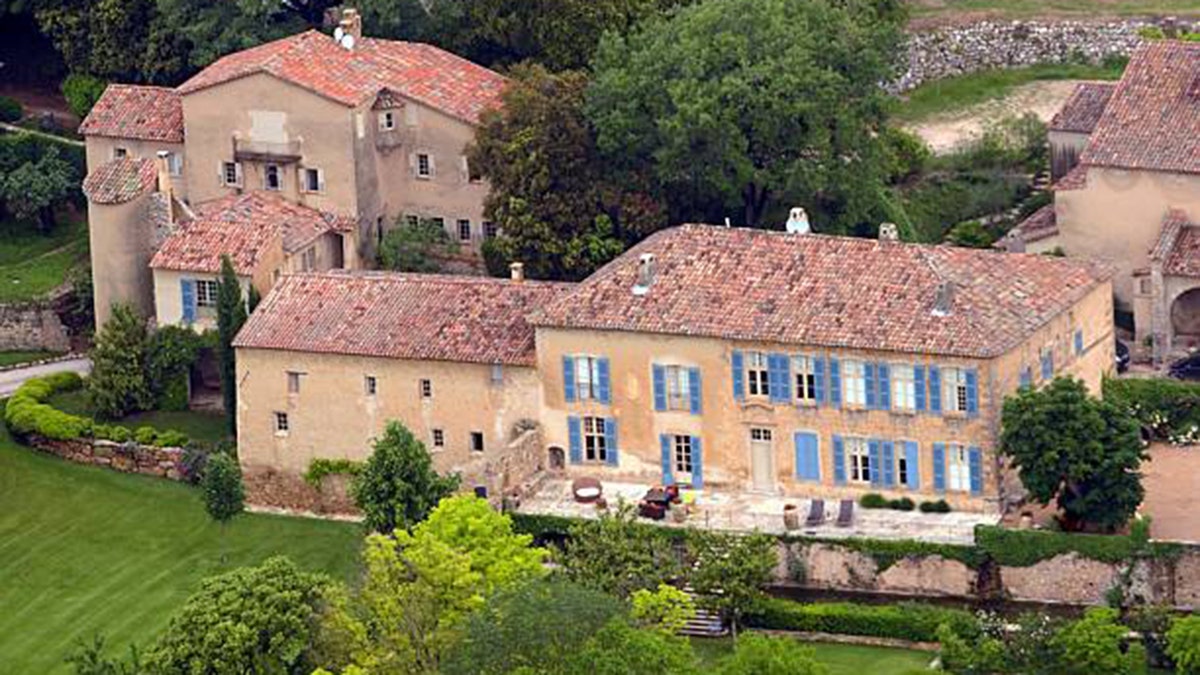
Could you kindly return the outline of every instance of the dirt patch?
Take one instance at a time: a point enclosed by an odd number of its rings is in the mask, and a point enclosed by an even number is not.
[[[80,121],[70,110],[65,99],[57,89],[28,85],[9,83],[0,83],[0,95],[12,97],[21,103],[27,116],[39,116],[47,114],[51,114],[63,124],[72,128],[79,125]]]
[[[1031,112],[1044,122],[1048,122],[1060,108],[1080,81],[1076,80],[1059,80],[1034,82],[1017,87],[1006,97],[986,102],[949,114],[939,115],[921,122],[905,124],[903,128],[920,136],[936,154],[943,154],[978,136],[990,125],[1006,117],[1022,115]]]
[[[1195,510],[1196,495],[1200,493],[1200,446],[1176,447],[1163,444],[1153,444],[1150,449],[1151,460],[1142,467],[1146,496],[1141,508],[1141,512],[1152,517],[1151,533],[1154,538],[1190,542],[1200,542],[1200,521]]]

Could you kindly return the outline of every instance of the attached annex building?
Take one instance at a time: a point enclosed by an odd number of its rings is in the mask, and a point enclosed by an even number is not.
[[[297,476],[316,457],[364,459],[387,419],[401,419],[430,449],[440,469],[462,470],[466,483],[508,493],[542,470],[624,481],[686,484],[698,489],[852,498],[868,491],[948,500],[958,509],[995,512],[1016,496],[1019,484],[996,455],[1001,401],[1022,386],[1036,386],[1060,374],[1082,378],[1094,392],[1113,363],[1111,271],[1079,260],[838,237],[687,225],[656,233],[579,284],[387,274],[316,274],[291,276],[273,290],[238,337],[239,454],[248,475]],[[531,429],[538,430],[534,448],[522,445],[522,460],[505,459],[506,448]],[[506,461],[504,477],[488,471]]]
[[[240,252],[249,245],[255,252],[241,255],[238,274],[265,294],[281,273],[369,267],[384,232],[398,222],[427,219],[440,224],[464,249],[463,265],[475,260],[482,241],[496,230],[482,219],[488,187],[468,166],[465,153],[482,112],[499,105],[505,77],[430,45],[363,37],[360,16],[348,9],[342,22],[343,40],[312,30],[222,57],[177,88],[111,84],[79,128],[86,140],[90,232],[97,320],[102,325],[113,302],[127,302],[163,323],[186,322],[189,296],[196,299],[195,313],[204,313],[204,285],[218,274],[220,253]],[[170,203],[173,217],[164,223],[156,203]],[[323,222],[330,226],[317,233],[313,226]]]

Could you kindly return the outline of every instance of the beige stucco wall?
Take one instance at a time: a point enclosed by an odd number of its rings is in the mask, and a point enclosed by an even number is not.
[[[85,154],[89,173],[101,165],[114,159],[114,150],[118,147],[126,148],[129,157],[155,159],[161,150],[179,154],[184,152],[184,145],[180,143],[172,143],[131,139],[119,139],[92,135],[85,138]],[[188,197],[187,180],[188,174],[186,167],[180,175],[170,177],[177,198],[185,201]]]
[[[1119,302],[1131,308],[1133,297],[1132,271],[1148,264],[1148,254],[1158,237],[1164,217],[1171,208],[1183,209],[1190,220],[1200,219],[1200,175],[1192,175],[1145,171],[1133,171],[1093,167],[1088,170],[1087,185],[1084,189],[1059,191],[1055,196],[1057,219],[1062,245],[1068,255],[1099,258],[1114,263],[1118,269],[1113,288]]]
[[[391,419],[403,422],[428,447],[439,471],[464,471],[467,487],[475,478],[471,469],[502,450],[516,435],[513,428],[523,420],[537,421],[541,391],[533,368],[503,366],[503,384],[493,384],[491,365],[407,360],[252,349],[237,350],[239,458],[248,471],[268,467],[291,473],[303,473],[315,457],[364,460],[371,454],[371,442]],[[287,371],[303,372],[299,394],[287,393]],[[286,434],[276,434],[274,412],[287,412],[291,430]],[[473,430],[485,434],[485,452],[473,453],[468,447]],[[364,379],[368,374],[377,377],[377,396],[366,396]],[[437,450],[432,443],[432,429],[443,429],[446,447]],[[431,379],[432,397],[424,400],[418,391],[420,379]]]
[[[130,303],[143,317],[152,317],[154,310],[153,283],[149,263],[152,253],[152,229],[146,216],[150,199],[144,194],[131,201],[120,204],[90,204],[88,213],[90,252],[93,274],[96,325],[101,326],[109,318],[112,302]]]
[[[159,326],[172,325],[183,325],[181,280],[185,279],[219,281],[219,275],[190,272],[181,272],[172,270],[154,269],[153,274],[155,298],[156,319]],[[196,319],[193,327],[200,331],[216,329],[216,308],[198,307]],[[244,298],[249,291],[250,281],[248,277],[239,277]]]

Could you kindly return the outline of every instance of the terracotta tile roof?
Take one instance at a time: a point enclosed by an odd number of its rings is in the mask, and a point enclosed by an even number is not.
[[[286,253],[295,253],[327,231],[348,231],[354,227],[353,220],[290,202],[279,196],[268,192],[255,191],[206,202],[196,206],[194,219],[182,224],[163,243],[151,262],[151,268],[212,273],[219,272],[221,255],[229,255],[238,274],[251,275],[270,248],[277,245]]]
[[[1032,243],[1056,236],[1059,232],[1056,220],[1056,213],[1053,204],[1048,204],[1035,212],[1011,230],[1007,236],[1020,238],[1026,243]]]
[[[130,201],[142,194],[155,189],[157,182],[157,169],[153,160],[142,158],[124,157],[104,163],[91,172],[83,181],[82,190],[91,202],[99,204],[118,204]]]
[[[1190,222],[1184,212],[1172,208],[1164,218],[1162,228],[1150,255],[1152,261],[1162,263],[1163,275],[1200,278],[1200,226]]]
[[[254,73],[267,73],[348,106],[356,106],[372,99],[384,89],[394,90],[388,94],[405,96],[474,124],[483,110],[499,104],[500,93],[508,81],[500,74],[427,44],[364,38],[352,51],[340,47],[328,36],[315,30],[303,33],[228,55],[218,60],[179,87],[180,94],[186,94]]]
[[[1072,168],[1070,171],[1051,186],[1051,190],[1056,191],[1066,191],[1083,189],[1087,186],[1088,167],[1081,163]]]
[[[725,339],[991,358],[1012,348],[1038,327],[1070,307],[1112,272],[1082,260],[817,235],[789,235],[777,232],[698,225],[687,225],[655,233],[533,316],[534,325],[717,337]],[[633,294],[641,254],[654,254],[654,280],[645,295]],[[943,281],[953,284],[953,306],[944,317],[934,312],[935,301]]]
[[[1116,87],[1116,83],[1106,82],[1083,82],[1078,84],[1070,96],[1049,123],[1049,130],[1090,134],[1096,126]]]
[[[184,123],[180,96],[173,89],[161,87],[114,84],[110,84],[106,89],[79,127],[79,134],[98,136],[181,143],[184,139]]]
[[[1093,132],[1081,158],[1083,164],[1124,168],[1196,173],[1200,171],[1200,44],[1163,40],[1145,42],[1134,54]]]
[[[570,288],[565,284],[472,277],[371,272],[328,272],[285,276],[264,299],[235,340],[236,347],[369,356],[387,358],[532,366],[535,361],[534,328],[525,320],[529,313]]]

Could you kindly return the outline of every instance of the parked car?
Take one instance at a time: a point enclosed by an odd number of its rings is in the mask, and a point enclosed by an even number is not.
[[[1123,341],[1115,340],[1115,356],[1116,368],[1118,373],[1123,373],[1127,371],[1130,364],[1131,357],[1129,348]]]
[[[1171,377],[1184,380],[1200,380],[1200,353],[1195,353],[1174,362],[1169,366],[1168,373]]]

